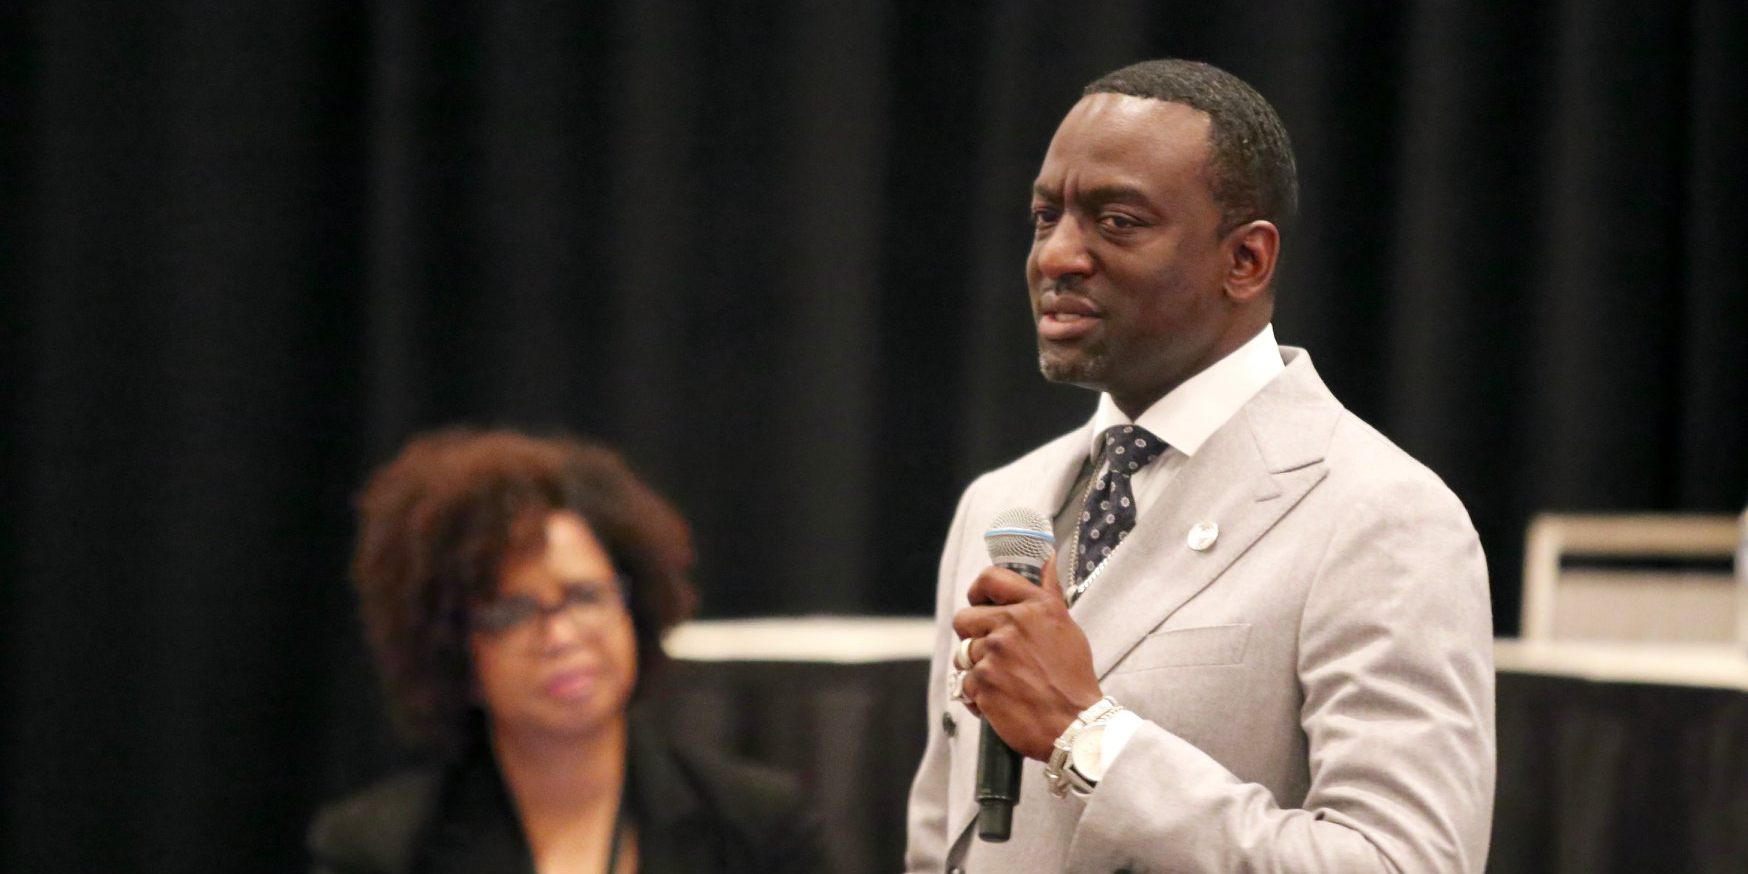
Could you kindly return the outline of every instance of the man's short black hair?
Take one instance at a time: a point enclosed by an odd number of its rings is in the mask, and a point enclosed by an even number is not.
[[[1296,216],[1298,193],[1295,160],[1286,130],[1272,106],[1255,90],[1236,76],[1206,63],[1177,59],[1160,59],[1138,63],[1104,75],[1087,86],[1082,94],[1112,93],[1183,104],[1207,114],[1211,118],[1210,149],[1211,190],[1222,211],[1220,235],[1245,222],[1262,219],[1284,227]]]

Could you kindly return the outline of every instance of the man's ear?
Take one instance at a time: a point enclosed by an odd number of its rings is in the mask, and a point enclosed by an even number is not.
[[[1270,221],[1256,220],[1240,225],[1228,233],[1227,244],[1230,248],[1230,265],[1225,284],[1226,293],[1235,302],[1248,302],[1265,294],[1270,287],[1279,252],[1280,236],[1278,228]]]

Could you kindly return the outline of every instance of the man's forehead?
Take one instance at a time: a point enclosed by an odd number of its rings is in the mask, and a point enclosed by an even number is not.
[[[1074,187],[1090,187],[1114,195],[1124,188],[1141,189],[1161,175],[1198,174],[1205,168],[1209,149],[1211,120],[1206,113],[1184,104],[1111,93],[1096,93],[1082,98],[1065,117],[1054,135],[1033,187],[1038,194],[1059,195],[1068,175],[1079,177],[1071,183]]]
[[[1078,179],[1071,181],[1072,194],[1076,199],[1106,203],[1123,202],[1141,202],[1149,199],[1146,190],[1139,185],[1123,180],[1116,180],[1095,178],[1085,183]],[[1033,184],[1033,196],[1044,200],[1059,201],[1065,198],[1064,187],[1060,180],[1040,178]]]
[[[1184,103],[1110,92],[1100,92],[1083,96],[1066,114],[1058,132],[1071,126],[1143,132],[1165,128],[1203,132],[1211,129],[1212,121],[1208,113]]]

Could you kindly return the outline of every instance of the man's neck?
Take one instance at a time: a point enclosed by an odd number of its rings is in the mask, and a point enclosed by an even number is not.
[[[1131,412],[1114,395],[1103,398],[1093,420],[1090,455],[1097,457],[1097,433],[1112,425],[1134,423],[1146,428],[1184,454],[1193,455],[1207,437],[1285,368],[1271,327],[1265,326],[1236,349],[1181,383],[1152,403]]]
[[[1144,390],[1132,392],[1107,391],[1117,408],[1131,420],[1137,420],[1151,407],[1182,386],[1252,342],[1260,334],[1272,326],[1266,318],[1259,323],[1233,326],[1198,365],[1171,381],[1149,386]]]

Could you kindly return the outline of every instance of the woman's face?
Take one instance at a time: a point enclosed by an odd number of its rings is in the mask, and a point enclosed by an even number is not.
[[[608,554],[583,519],[571,511],[555,511],[546,518],[544,550],[509,557],[500,567],[497,598],[474,607],[470,645],[478,694],[494,733],[508,732],[547,738],[583,738],[621,719],[637,679],[636,635]]]

